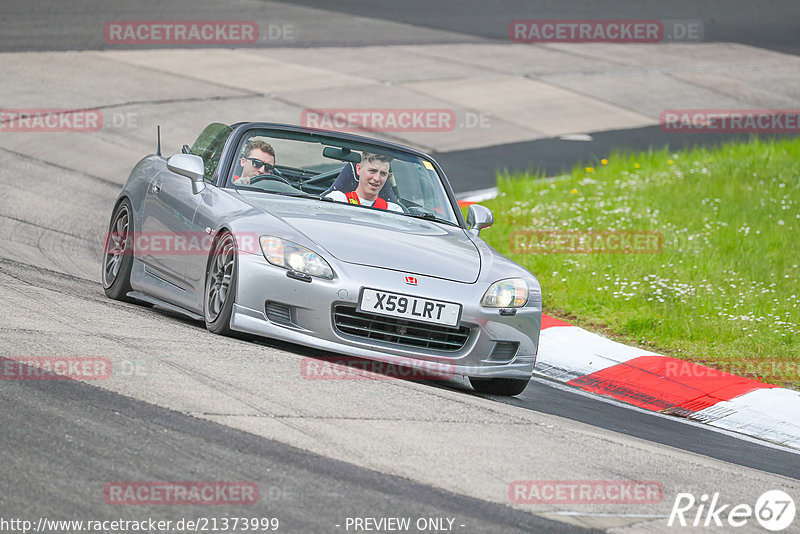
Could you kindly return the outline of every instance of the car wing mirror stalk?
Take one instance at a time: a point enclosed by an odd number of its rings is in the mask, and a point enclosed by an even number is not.
[[[167,163],[167,168],[174,173],[190,178],[192,182],[192,190],[195,195],[199,193],[205,188],[204,175],[204,163],[201,157],[193,154],[177,154],[170,157]]]
[[[494,222],[493,214],[489,209],[484,206],[477,204],[473,204],[469,206],[466,221],[470,233],[477,237],[483,229],[491,227]]]

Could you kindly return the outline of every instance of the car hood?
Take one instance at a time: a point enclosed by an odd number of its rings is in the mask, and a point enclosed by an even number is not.
[[[338,260],[349,263],[395,270],[405,273],[429,276],[473,284],[480,274],[481,260],[479,250],[460,227],[345,204],[254,193],[239,192],[247,202],[258,209],[278,218],[311,240]]]

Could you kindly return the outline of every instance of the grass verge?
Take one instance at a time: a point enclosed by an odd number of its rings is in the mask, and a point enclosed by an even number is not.
[[[482,203],[494,211],[496,224],[481,235],[489,244],[540,277],[546,313],[569,319],[572,323],[657,352],[791,388],[800,389],[800,289],[798,282],[800,258],[800,139],[755,140],[674,153],[665,150],[629,155],[614,154],[595,167],[577,167],[569,174],[550,179],[529,175],[503,175],[498,178],[499,197]]]

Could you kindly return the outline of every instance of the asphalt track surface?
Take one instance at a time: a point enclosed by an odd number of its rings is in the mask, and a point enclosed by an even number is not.
[[[561,1],[533,2],[522,0],[501,1],[502,10],[496,2],[433,2],[421,0],[406,2],[372,2],[368,0],[345,0],[336,4],[335,10],[357,16],[364,15],[492,40],[508,40],[508,25],[512,20],[629,19],[696,20],[703,22],[703,42],[734,42],[794,54],[800,54],[800,41],[797,34],[797,22],[800,18],[800,3],[791,1],[737,3],[735,8],[725,0],[700,1],[686,0],[670,2],[648,1]],[[695,146],[714,146],[726,141],[746,139],[747,135],[725,134],[688,134],[666,133],[655,127],[598,132],[592,134],[590,141],[573,141],[556,138],[500,145],[492,147],[445,152],[434,154],[451,175],[462,177],[456,187],[458,191],[479,190],[490,186],[497,171],[520,172],[530,171],[553,175],[567,171],[577,164],[595,162],[615,152],[668,148],[672,150]],[[331,10],[327,2],[316,0],[300,0],[292,3]]]
[[[0,339],[0,355],[117,354],[126,361],[140,358],[149,366],[141,376],[101,383],[6,381],[0,382],[0,481],[0,517],[82,519],[208,517],[217,516],[278,517],[286,532],[343,532],[335,526],[348,517],[454,517],[463,532],[572,532],[579,528],[545,518],[550,509],[515,509],[480,488],[509,478],[581,478],[670,477],[668,492],[730,489],[744,500],[779,484],[796,488],[800,470],[797,454],[555,387],[537,379],[516,399],[474,396],[462,382],[433,383],[383,382],[316,387],[296,379],[297,359],[319,355],[290,344],[225,339],[206,333],[200,324],[162,311],[108,301],[98,283],[99,253],[96,241],[124,177],[102,177],[4,151],[0,183],[0,292],[4,302],[0,316],[8,327]],[[98,2],[3,4],[2,50],[77,50],[103,46],[89,30],[99,21],[138,16],[184,18],[187,8],[178,3],[122,7]],[[299,2],[346,14],[419,24],[449,32],[441,40],[502,39],[510,18],[609,17],[599,4],[544,3],[534,14],[527,3],[507,3],[501,13],[490,3],[453,4],[433,2],[399,4]],[[732,40],[797,54],[796,3],[753,3],[740,10],[725,9],[726,3],[677,3],[667,12],[655,14],[653,4],[614,2],[628,17],[703,18],[707,40]],[[694,141],[666,137],[656,129],[595,133],[591,142],[547,140],[438,155],[446,167],[463,164],[491,176],[495,168],[480,161],[506,161],[510,169],[540,168],[550,173],[618,150]],[[262,498],[256,506],[223,508],[112,507],[102,501],[102,487],[113,480],[242,480],[258,481]],[[478,449],[468,459],[466,442],[492,443],[478,435],[495,417],[512,421],[498,431],[527,457],[536,456],[542,468],[509,473],[507,451]],[[63,172],[63,189],[42,190],[19,176],[46,176]],[[437,445],[445,457],[447,444],[464,455],[456,461],[408,444],[422,439]],[[190,4],[200,19],[231,11],[209,3]],[[379,450],[408,433],[407,449]],[[477,179],[459,184],[460,191],[491,185]],[[342,35],[307,42],[341,44]],[[437,432],[455,439],[436,442]],[[719,486],[705,487],[704,478]]]
[[[499,10],[495,2],[424,1],[382,2],[349,0],[332,4],[317,0],[301,0],[289,2],[252,0],[232,6],[218,2],[203,2],[142,0],[123,5],[96,0],[75,0],[63,2],[32,0],[24,3],[0,2],[4,16],[0,21],[0,51],[102,50],[110,48],[99,30],[108,20],[164,19],[169,20],[193,19],[198,20],[232,19],[255,20],[264,27],[301,22],[311,29],[295,35],[291,41],[260,41],[255,47],[355,46],[471,42],[509,42],[508,26],[511,21],[521,19],[599,19],[701,21],[703,28],[702,41],[739,43],[800,56],[797,22],[800,18],[800,3],[791,0],[739,2],[733,10],[727,0],[683,1],[674,2],[605,0],[596,2],[506,0]],[[704,133],[700,134],[666,133],[657,126],[594,132],[589,140],[579,141],[553,138],[461,150],[432,152],[449,172],[455,192],[460,193],[492,187],[497,171],[519,172],[532,171],[552,175],[564,172],[576,164],[595,162],[615,152],[665,148],[674,149],[695,146],[714,146],[727,141],[747,139],[747,134]],[[397,26],[387,31],[378,23],[360,24],[362,18],[386,21]],[[345,24],[326,19],[325,12],[335,13]],[[151,45],[135,45],[127,48],[146,49]],[[312,8],[314,12],[303,12],[302,6]],[[354,25],[346,24],[349,15]]]
[[[790,0],[747,2],[732,3],[724,0],[682,0],[667,2],[652,0],[639,1],[613,0],[587,1],[583,0],[547,1],[505,0],[501,2],[459,1],[435,1],[417,0],[398,2],[372,2],[368,0],[344,0],[331,7],[328,2],[317,0],[298,0],[291,3],[349,13],[354,16],[360,15],[417,25],[489,39],[508,40],[508,23],[514,20],[534,19],[539,20],[621,19],[698,20],[703,23],[703,42],[736,42],[796,54],[800,52],[797,36],[797,21],[800,16],[800,5]]]
[[[305,6],[344,15],[379,19],[442,31],[442,35],[427,34],[423,41],[414,36],[417,43],[475,39],[508,41],[508,26],[511,21],[521,19],[625,19],[698,20],[703,23],[703,42],[736,42],[794,54],[800,53],[797,35],[797,21],[800,16],[800,4],[791,0],[737,2],[733,5],[725,0],[680,0],[671,2],[623,0],[553,0],[543,1],[507,0],[496,2],[446,0],[442,1],[410,0],[394,2],[376,2],[369,0],[346,0],[333,3],[321,0],[294,0],[290,2],[255,1],[235,3],[181,0],[169,2],[143,0],[123,4],[94,0],[69,0],[62,2],[47,0],[30,0],[26,2],[2,1],[3,20],[0,24],[0,47],[6,51],[41,50],[76,50],[99,49],[107,47],[96,28],[109,20],[159,19],[168,20],[249,19],[280,23],[308,15],[288,9],[275,9],[277,3],[288,7]],[[280,43],[285,46],[390,44],[403,41],[406,36],[372,32],[369,27],[343,28],[338,33],[320,24],[319,30],[292,44]]]
[[[451,493],[316,455],[263,438],[75,382],[23,381],[4,385],[0,392],[3,409],[0,413],[0,446],[5,451],[2,473],[5,488],[0,504],[3,517],[110,520],[119,518],[177,520],[174,511],[159,505],[137,506],[133,516],[108,505],[102,513],[98,501],[109,480],[246,480],[258,482],[260,500],[254,505],[224,506],[224,512],[210,513],[207,507],[183,506],[179,516],[191,519],[220,517],[278,518],[281,532],[333,532],[348,517],[456,517],[456,528],[471,532],[582,532],[586,531],[495,504]]]

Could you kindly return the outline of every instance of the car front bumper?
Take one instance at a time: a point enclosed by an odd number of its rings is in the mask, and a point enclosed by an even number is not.
[[[454,375],[526,379],[531,377],[536,358],[541,320],[541,295],[537,286],[530,291],[528,304],[511,315],[501,315],[500,310],[481,307],[479,303],[490,282],[469,284],[416,275],[417,285],[407,285],[404,280],[406,272],[337,262],[334,267],[337,276],[332,280],[313,279],[309,282],[288,277],[286,270],[270,265],[261,255],[243,254],[239,256],[236,301],[230,326],[234,330],[295,343],[340,354],[427,370],[437,368]],[[363,287],[433,299],[459,303],[462,307],[460,325],[470,329],[465,344],[456,350],[442,350],[362,337],[345,333],[334,324],[334,306],[356,307]]]

